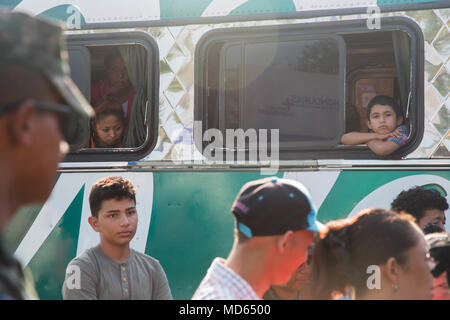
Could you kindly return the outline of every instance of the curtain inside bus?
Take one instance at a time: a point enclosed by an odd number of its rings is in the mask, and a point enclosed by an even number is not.
[[[137,45],[132,46],[120,46],[120,52],[127,69],[129,78],[136,92],[133,102],[128,126],[124,136],[123,147],[138,147],[144,143],[147,135],[146,110],[147,71],[147,52],[144,47]]]
[[[408,35],[404,32],[400,31],[393,31],[392,34],[392,39],[394,51],[397,72],[398,82],[400,93],[400,104],[403,110],[403,114],[406,118],[407,112],[408,102],[408,98],[410,90],[410,63],[411,59],[410,52],[410,43]]]

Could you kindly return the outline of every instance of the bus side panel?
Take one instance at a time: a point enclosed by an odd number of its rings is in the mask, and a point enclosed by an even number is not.
[[[212,260],[216,257],[227,257],[233,243],[233,236],[234,220],[230,209],[235,198],[243,184],[251,180],[261,178],[260,172],[190,172],[180,173],[169,172],[165,173],[154,173],[155,185],[154,205],[146,253],[157,258],[165,270],[170,283],[173,296],[177,299],[190,299],[206,272]]]
[[[158,259],[166,272],[175,299],[190,299],[204,276],[212,260],[216,257],[226,258],[232,246],[234,223],[230,208],[238,192],[245,182],[262,177],[258,171],[248,172],[135,172],[114,173],[131,180],[136,187],[139,224],[137,233],[131,244],[134,249],[148,254]],[[16,254],[33,274],[40,299],[62,299],[61,292],[67,263],[86,248],[99,243],[98,235],[86,226],[89,214],[88,195],[93,183],[108,173],[62,173],[54,190],[77,190],[63,199],[52,197],[43,207],[16,250]],[[318,209],[318,217],[321,222],[352,216],[364,208],[371,207],[389,208],[392,201],[401,191],[417,185],[438,189],[450,199],[450,171],[356,171],[336,170],[332,171],[296,172],[279,172],[278,176],[295,179],[303,183],[310,190],[314,203]],[[62,213],[47,208],[63,208]],[[72,186],[77,179],[77,186]]]

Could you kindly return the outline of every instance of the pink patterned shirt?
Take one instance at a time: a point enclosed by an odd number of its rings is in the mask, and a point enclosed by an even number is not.
[[[225,265],[226,260],[222,258],[215,258],[212,263],[200,285],[191,300],[260,300],[260,298],[246,281],[236,273]]]

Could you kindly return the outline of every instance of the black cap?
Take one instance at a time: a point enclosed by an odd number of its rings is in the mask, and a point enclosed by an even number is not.
[[[324,228],[322,224],[316,220],[317,213],[307,189],[300,183],[293,180],[271,177],[248,182],[241,189],[233,205],[231,210],[236,219],[238,230],[248,237],[280,235],[290,230],[294,231],[301,230],[319,231]]]

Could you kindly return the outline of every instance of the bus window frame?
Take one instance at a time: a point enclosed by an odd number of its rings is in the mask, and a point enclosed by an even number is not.
[[[217,35],[225,33],[233,40],[233,35],[245,33],[259,33],[273,30],[293,32],[306,35],[325,34],[331,34],[388,31],[392,32],[398,30],[406,32],[410,39],[411,52],[410,63],[410,76],[411,105],[408,119],[412,124],[412,130],[407,141],[404,145],[389,156],[379,156],[373,153],[366,145],[346,146],[340,144],[331,149],[324,149],[304,148],[299,151],[288,150],[284,151],[280,150],[280,160],[326,159],[400,159],[411,153],[419,146],[424,134],[424,39],[423,32],[418,24],[410,18],[404,17],[382,17],[380,23],[380,29],[368,31],[367,20],[361,19],[327,22],[304,23],[285,25],[249,27],[237,27],[214,29],[204,34],[196,46],[195,59],[195,69],[194,120],[202,122],[202,135],[209,128],[207,122],[202,120],[207,119],[209,106],[207,105],[208,89],[206,80],[209,72],[207,64],[209,45],[215,41]],[[203,141],[201,137],[196,137],[194,132],[194,141],[203,142],[195,144],[197,148],[201,153],[209,142]],[[344,88],[343,94],[347,104],[347,93]]]
[[[147,50],[147,73],[148,77],[147,92],[148,99],[146,103],[146,113],[144,121],[147,126],[147,137],[141,146],[134,148],[81,148],[70,153],[64,158],[63,162],[121,161],[134,161],[139,160],[150,154],[156,145],[158,137],[159,113],[159,51],[157,43],[151,36],[144,32],[140,31],[132,31],[128,32],[111,32],[87,34],[67,34],[67,40],[68,46],[73,47],[79,46],[89,48],[89,47],[108,46],[141,45]],[[89,66],[89,81],[91,81],[91,66]],[[90,101],[90,97],[86,99]]]

